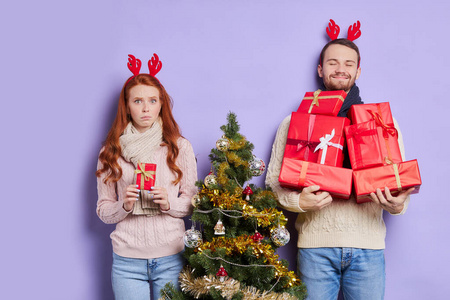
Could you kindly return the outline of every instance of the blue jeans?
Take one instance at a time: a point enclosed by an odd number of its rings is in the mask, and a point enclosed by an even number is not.
[[[384,298],[385,282],[385,267],[384,250],[377,250],[350,248],[300,248],[298,251],[298,272],[303,282],[305,283],[308,295],[307,300],[333,300],[337,299],[340,288],[341,289],[345,300],[357,300],[361,299],[368,300],[379,300]]]
[[[177,287],[179,287],[178,278],[184,264],[184,260],[182,256],[182,252],[174,255],[153,259],[140,259],[123,257],[113,253],[112,278],[112,284],[114,295],[116,300],[139,300],[160,299],[160,290],[170,281]],[[150,284],[152,289],[152,298],[150,298]]]

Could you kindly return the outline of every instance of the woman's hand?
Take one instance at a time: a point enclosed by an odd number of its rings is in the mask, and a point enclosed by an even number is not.
[[[153,202],[159,205],[161,210],[166,211],[170,209],[170,204],[168,200],[168,195],[167,190],[163,187],[157,187],[155,186],[150,189],[152,190],[148,192],[152,194],[153,194]]]
[[[127,212],[130,212],[133,208],[134,204],[139,198],[139,194],[140,190],[138,189],[138,185],[129,185],[126,190],[126,196],[124,200],[123,207]]]

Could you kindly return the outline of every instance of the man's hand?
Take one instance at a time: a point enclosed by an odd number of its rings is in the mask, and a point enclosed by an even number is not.
[[[328,192],[320,191],[320,186],[315,185],[313,186],[305,187],[302,191],[299,198],[299,207],[305,211],[312,211],[319,210],[327,206],[332,203],[332,198]]]
[[[404,204],[407,198],[415,188],[411,188],[405,191],[400,192],[396,197],[392,196],[389,189],[385,186],[385,192],[386,198],[383,194],[381,190],[377,187],[376,193],[370,193],[373,202],[379,205],[385,210],[392,214],[396,214],[401,213],[404,207]]]

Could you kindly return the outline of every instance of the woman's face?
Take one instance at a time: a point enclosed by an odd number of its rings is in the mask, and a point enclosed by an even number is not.
[[[128,112],[131,116],[132,122],[135,128],[140,132],[144,132],[150,128],[157,119],[161,110],[161,102],[159,96],[159,90],[155,87],[141,84],[133,87],[129,90],[128,105]]]

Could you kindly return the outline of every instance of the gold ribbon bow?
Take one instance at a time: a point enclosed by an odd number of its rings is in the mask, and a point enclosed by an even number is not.
[[[303,100],[308,100],[312,99],[312,102],[309,108],[308,113],[311,113],[314,106],[320,107],[319,106],[319,100],[321,99],[325,99],[336,98],[341,101],[344,102],[344,97],[340,95],[340,96],[335,95],[331,96],[329,95],[323,96],[319,96],[322,91],[323,90],[318,89],[313,93],[313,97],[309,96],[303,98]]]
[[[309,108],[308,113],[312,113],[311,112],[314,106],[318,106],[319,108],[319,96],[322,91],[322,90],[319,89],[317,90],[313,93],[313,100]]]
[[[145,163],[138,163],[138,166],[139,168],[135,170],[135,174],[141,174],[141,182],[140,187],[142,191],[144,188],[145,181],[149,181],[150,179],[154,179],[155,171],[150,171],[152,170],[146,171],[145,168]]]

